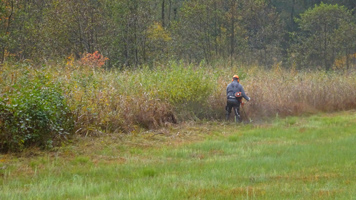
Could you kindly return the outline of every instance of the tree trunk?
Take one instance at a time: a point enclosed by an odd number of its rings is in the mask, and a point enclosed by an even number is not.
[[[11,19],[13,14],[14,3],[15,2],[11,1],[11,11],[9,17],[8,16],[8,21],[5,32],[5,35],[8,35],[9,33],[9,31],[11,23]],[[5,57],[6,45],[4,45],[2,51],[2,56],[0,61],[1,61],[0,63],[3,63],[5,61]]]
[[[135,63],[135,67],[137,68],[139,64],[138,49],[138,35],[137,37],[138,33],[138,4],[135,0],[134,11],[134,17],[135,15],[134,20],[134,47]]]
[[[215,17],[214,18],[214,25],[215,39],[214,37],[215,41],[214,39],[215,56],[217,57],[218,53],[217,36],[218,38],[218,29],[219,29],[217,21],[218,20],[217,11],[217,4],[218,3],[214,2]]]
[[[162,26],[164,29],[165,25],[165,0],[162,0],[161,17],[162,15]]]
[[[295,0],[292,0],[292,4],[291,15],[291,30],[294,31],[295,29],[294,13],[295,11]]]
[[[327,72],[329,68],[328,69],[327,56],[327,35],[326,26],[326,22],[324,25],[324,64]]]
[[[130,46],[129,45],[130,41],[129,36],[129,32],[130,24],[129,19],[125,19],[127,20],[126,24],[126,28],[124,29],[125,43],[124,47],[125,49],[124,51],[125,61],[124,65],[127,66],[131,65],[130,64],[129,60],[130,58],[130,49],[129,51]]]
[[[168,16],[168,23],[167,25],[169,28],[171,20],[171,16],[172,2],[173,1],[169,0]]]
[[[231,61],[232,61],[234,53],[234,42],[235,34],[234,30],[235,22],[235,0],[232,0],[231,5],[231,36],[230,40],[231,46],[230,53]]]

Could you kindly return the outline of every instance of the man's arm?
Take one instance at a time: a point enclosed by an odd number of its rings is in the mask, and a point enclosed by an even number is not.
[[[246,95],[242,85],[240,83],[241,88],[240,89],[242,97],[246,99],[248,101],[250,101],[250,97],[249,97]]]

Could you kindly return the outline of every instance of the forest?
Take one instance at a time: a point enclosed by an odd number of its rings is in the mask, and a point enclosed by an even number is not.
[[[173,60],[177,61],[182,60],[192,63],[212,63],[223,60],[242,65],[257,65],[269,68],[276,64],[289,68],[304,69],[321,69],[326,70],[351,68],[356,63],[356,19],[355,15],[356,1],[351,0],[194,0],[67,0],[0,0],[0,63],[22,61],[26,60],[36,63],[44,63],[81,58],[88,53],[98,52],[106,58],[105,67],[122,69],[133,68],[144,65],[152,66],[161,65]]]

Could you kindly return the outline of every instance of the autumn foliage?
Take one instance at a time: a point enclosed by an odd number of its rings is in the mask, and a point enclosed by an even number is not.
[[[106,57],[101,54],[97,51],[93,52],[95,53],[91,53],[83,54],[83,56],[80,61],[81,61],[82,64],[88,66],[95,68],[101,68],[109,58]]]

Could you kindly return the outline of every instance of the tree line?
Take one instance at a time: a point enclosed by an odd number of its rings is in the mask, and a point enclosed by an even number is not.
[[[219,60],[237,61],[246,64],[255,64],[268,67],[280,62],[287,66],[294,66],[299,69],[310,68],[319,68],[328,70],[335,68],[348,68],[355,64],[356,48],[356,0],[284,0],[119,0],[0,0],[0,62],[23,60],[27,59],[37,62],[52,60],[58,60],[68,57],[80,58],[85,53],[90,53],[97,51],[109,58],[106,67],[131,68],[144,64],[149,65],[166,62],[172,60],[185,60],[189,62],[213,62]]]

